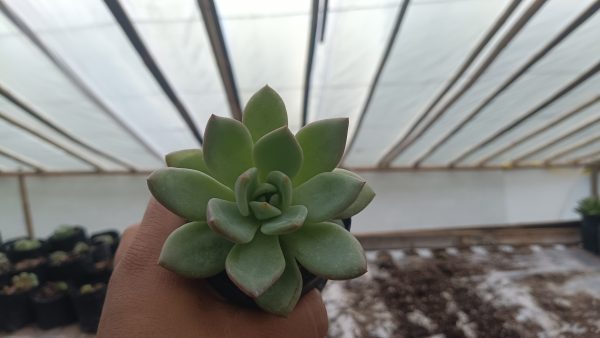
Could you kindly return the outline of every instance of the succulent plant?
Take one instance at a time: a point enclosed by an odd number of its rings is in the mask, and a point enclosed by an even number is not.
[[[67,238],[73,235],[77,232],[77,228],[76,226],[68,225],[63,224],[63,225],[58,226],[53,233],[52,236],[53,239],[62,239]]]
[[[13,244],[13,246],[14,250],[19,251],[27,251],[36,249],[41,247],[41,243],[39,240],[35,239],[22,239],[17,241]]]
[[[69,260],[69,256],[67,252],[63,251],[53,251],[49,256],[50,261],[50,265],[54,266],[58,266],[63,264],[64,263]]]
[[[19,293],[26,292],[38,286],[39,282],[36,274],[27,272],[21,272],[21,273],[12,277],[12,285],[3,287],[3,292],[6,294],[15,294]]]
[[[579,201],[576,211],[585,216],[600,216],[600,198],[594,197],[588,197]]]
[[[93,293],[98,290],[102,288],[105,285],[102,283],[96,283],[94,284],[85,284],[81,286],[79,290],[81,294],[89,294]]]
[[[12,265],[5,253],[0,252],[0,274],[3,274],[10,271],[12,269]]]
[[[88,253],[90,250],[90,248],[88,244],[84,242],[81,241],[76,243],[73,249],[73,254],[78,255]]]
[[[115,240],[113,237],[113,236],[106,234],[107,235],[102,235],[95,237],[94,238],[94,242],[106,245],[113,245],[115,241]]]
[[[287,114],[281,97],[267,85],[250,99],[244,111],[243,122],[212,115],[207,124],[203,149],[191,149],[174,152],[166,156],[168,168],[156,170],[148,179],[149,188],[154,197],[169,210],[189,221],[171,234],[165,242],[158,263],[181,275],[192,278],[206,278],[226,270],[230,279],[261,308],[272,313],[285,316],[295,307],[302,289],[302,278],[299,265],[315,275],[330,279],[350,279],[366,273],[366,261],[361,245],[348,231],[336,224],[336,220],[351,217],[366,207],[374,197],[374,192],[359,175],[337,167],[344,152],[348,127],[348,118],[327,119],[308,124],[295,135],[287,128]]]

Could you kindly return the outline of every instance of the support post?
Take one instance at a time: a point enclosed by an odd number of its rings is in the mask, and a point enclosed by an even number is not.
[[[599,197],[598,190],[598,178],[600,170],[600,166],[596,164],[597,165],[592,166],[591,169],[590,175],[591,189],[591,195],[595,197]]]
[[[18,175],[18,183],[19,187],[22,206],[23,213],[25,221],[26,228],[27,234],[29,238],[34,238],[34,233],[29,202],[26,185],[25,179],[25,175]]]

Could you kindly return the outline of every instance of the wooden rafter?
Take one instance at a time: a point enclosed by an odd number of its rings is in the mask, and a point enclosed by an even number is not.
[[[596,136],[582,141],[575,144],[551,156],[544,161],[546,164],[550,164],[553,162],[557,161],[561,158],[590,145],[600,142],[600,136]]]

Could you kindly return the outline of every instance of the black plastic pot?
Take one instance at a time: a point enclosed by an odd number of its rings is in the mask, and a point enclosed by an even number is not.
[[[74,233],[69,236],[62,238],[57,238],[51,235],[48,239],[48,243],[50,247],[51,251],[63,251],[70,252],[78,242],[87,242],[87,236],[84,228],[77,225],[74,229]]]
[[[0,294],[0,329],[11,332],[19,329],[32,322],[34,318],[29,298],[31,292],[22,293],[11,295]]]
[[[17,262],[25,259],[45,256],[48,252],[48,246],[46,241],[40,239],[41,247],[31,250],[20,251],[14,249],[14,244],[18,241],[22,239],[27,239],[27,237],[21,237],[6,242],[2,245],[8,257],[11,262]]]
[[[80,283],[87,279],[93,268],[93,263],[91,255],[87,254],[81,254],[76,256],[71,257],[69,261],[57,266],[49,265],[48,272],[49,280],[58,281],[62,281]]]
[[[93,283],[103,283],[108,284],[110,278],[112,274],[113,269],[112,265],[112,261],[105,261],[103,262],[96,262],[92,267],[88,276],[88,282]]]
[[[48,266],[47,261],[44,257],[44,261],[37,265],[36,266],[23,268],[18,267],[20,262],[22,262],[25,260],[22,260],[13,264],[13,270],[11,276],[17,275],[23,272],[27,272],[34,273],[37,277],[40,284],[46,281],[48,276]],[[28,259],[39,258],[39,257],[28,258]]]
[[[113,256],[115,253],[119,243],[120,237],[119,232],[115,230],[108,230],[110,231],[105,231],[96,233],[91,236],[91,242],[93,245],[100,244],[102,243],[96,240],[99,236],[108,235],[113,238],[113,243],[110,247],[110,250]]]
[[[584,215],[582,220],[581,229],[581,238],[584,249],[591,252],[596,254],[600,254],[600,216]]]
[[[11,279],[14,274],[13,271],[8,271],[8,272],[1,274],[0,275],[0,288],[1,290],[2,286],[10,284]]]
[[[33,293],[31,298],[33,311],[35,316],[37,325],[42,329],[49,329],[70,324],[76,321],[75,311],[67,292],[60,293],[49,298],[45,297],[38,291]]]
[[[207,279],[208,283],[224,298],[228,301],[234,304],[246,307],[257,308],[257,306],[253,299],[241,291],[229,278],[226,272],[222,271],[221,273]],[[322,291],[327,282],[327,279],[316,276],[300,266],[303,280],[303,286],[301,296],[303,296],[311,290],[315,289]],[[343,219],[343,227],[350,232],[351,224],[351,219]]]
[[[93,333],[97,331],[106,292],[106,286],[104,286],[92,293],[82,294],[78,289],[72,291],[71,298],[79,321],[80,329],[84,332]]]

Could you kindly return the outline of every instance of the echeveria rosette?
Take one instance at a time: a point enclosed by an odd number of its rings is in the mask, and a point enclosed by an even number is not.
[[[225,270],[232,281],[266,311],[280,315],[287,315],[295,306],[302,291],[302,278],[299,265],[315,275],[330,279],[350,279],[366,273],[366,260],[360,243],[347,231],[334,222],[339,219],[348,218],[364,209],[374,197],[374,192],[359,175],[336,167],[344,152],[349,121],[344,118],[327,119],[308,124],[294,136],[287,126],[287,114],[281,97],[269,87],[264,87],[250,99],[244,111],[243,122],[212,115],[207,124],[203,149],[191,149],[170,153],[166,158],[169,168],[157,170],[148,179],[149,190],[159,202],[173,212],[189,221],[171,234],[164,244],[159,262],[163,266],[179,274],[192,278],[208,278]]]

